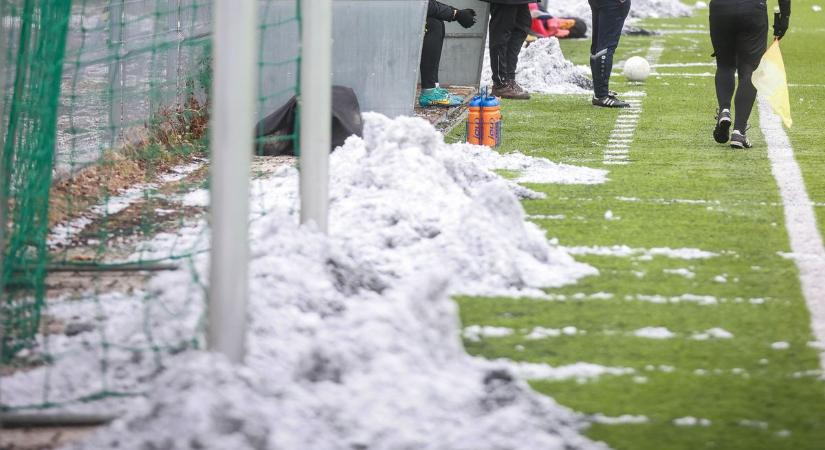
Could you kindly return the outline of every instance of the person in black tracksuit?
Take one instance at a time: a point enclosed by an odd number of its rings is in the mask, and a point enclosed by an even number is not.
[[[530,3],[537,3],[539,0],[481,0],[490,3],[489,44],[490,63],[492,71],[493,86],[492,94],[503,98],[518,99],[530,99],[529,94],[516,82],[515,77],[519,53],[532,24],[532,18],[528,5]]]
[[[758,66],[767,46],[768,21],[766,0],[711,0],[709,7],[710,34],[717,66],[715,82],[718,105],[717,120],[713,135],[718,144],[730,141],[731,148],[750,148],[752,145],[745,135],[749,119],[757,93],[751,79],[752,73]],[[780,12],[774,15],[774,37],[781,40],[788,28],[790,11],[790,0],[779,0]],[[735,119],[733,132],[729,135],[731,123],[731,100],[734,95]],[[739,84],[737,89],[735,77],[738,71]]]
[[[618,99],[615,93],[609,90],[609,82],[612,70],[613,56],[618,45],[623,27],[630,9],[631,0],[588,0],[592,13],[592,37],[590,63],[594,87],[594,96],[592,100],[592,105],[604,107],[629,107],[628,103]]]
[[[427,14],[426,25],[422,48],[420,64],[421,88],[421,95],[418,102],[422,107],[431,106],[455,106],[461,103],[462,99],[451,94],[438,86],[438,77],[439,67],[445,35],[445,21],[449,22],[456,21],[465,28],[471,28],[476,21],[476,12],[472,9],[465,9],[459,10],[453,7],[434,0],[429,0]]]

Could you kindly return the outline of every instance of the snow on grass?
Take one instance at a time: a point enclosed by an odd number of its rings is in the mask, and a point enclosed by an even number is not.
[[[480,341],[482,338],[491,337],[505,337],[513,334],[513,330],[511,328],[488,326],[472,325],[464,328],[462,335],[465,339],[476,342]]]
[[[777,350],[785,350],[790,348],[790,344],[788,342],[782,341],[777,341],[779,342],[775,342],[770,345],[772,349]]]
[[[672,338],[677,335],[665,327],[646,327],[634,331],[633,335],[638,337],[652,339],[667,339]]]
[[[706,427],[711,425],[712,423],[709,419],[699,418],[689,416],[678,418],[673,420],[673,424],[677,426],[685,427],[700,426]]]
[[[541,295],[528,297],[533,300],[556,301],[572,301],[595,300],[610,300],[615,297],[613,293],[599,292],[588,294],[579,292],[579,293],[570,294],[548,293]]]
[[[650,422],[649,417],[642,415],[632,415],[626,414],[618,416],[607,416],[600,413],[588,417],[592,422],[601,424],[610,425],[644,424]]]
[[[538,340],[553,337],[558,337],[563,335],[568,336],[574,336],[580,334],[586,334],[585,330],[580,330],[574,326],[567,326],[559,329],[539,327],[534,327],[529,334],[525,336],[525,339],[532,340]]]
[[[233,366],[217,355],[184,352],[203,321],[203,289],[193,286],[193,278],[205,279],[209,264],[205,254],[197,254],[180,270],[160,273],[147,284],[146,292],[108,304],[106,331],[59,337],[63,354],[51,368],[42,367],[3,378],[0,390],[5,405],[14,406],[42,401],[43,378],[51,377],[49,401],[68,401],[108,388],[149,393],[137,401],[114,399],[107,411],[126,411],[126,415],[77,448],[199,447],[212,449],[283,448],[355,448],[478,449],[483,448],[604,449],[581,435],[582,417],[538,394],[513,374],[537,377],[591,379],[604,374],[632,374],[632,369],[606,367],[583,363],[555,368],[504,363],[468,357],[459,341],[457,308],[450,294],[524,295],[544,293],[540,288],[565,285],[598,272],[548,242],[543,231],[527,220],[519,198],[535,198],[535,193],[495,174],[495,152],[464,144],[448,146],[434,128],[422,120],[365,114],[364,139],[352,137],[330,157],[330,235],[297,224],[298,198],[297,170],[288,167],[253,183],[254,208],[268,212],[250,222],[250,276],[246,366]],[[203,220],[176,232],[159,235],[136,254],[143,255],[182,243],[201,249],[209,230]],[[99,338],[162,351],[108,349],[106,374],[100,372]],[[75,310],[51,311],[57,320],[71,320]],[[101,403],[83,405],[94,411]],[[69,350],[89,347],[86,353]]]
[[[579,246],[563,247],[567,252],[574,255],[587,255],[621,257],[630,257],[642,260],[650,260],[654,257],[659,256],[675,259],[685,259],[687,260],[712,258],[720,255],[718,253],[692,248],[679,248],[675,249],[667,248],[654,248],[648,249],[638,248],[634,248],[624,245],[615,245],[613,246]]]
[[[688,279],[692,279],[696,276],[695,272],[691,271],[690,269],[684,268],[680,268],[676,269],[664,269],[663,272],[666,273],[681,276]]]
[[[185,206],[202,207],[208,207],[210,203],[210,194],[209,190],[205,189],[198,189],[184,194],[181,200],[181,204]]]
[[[141,184],[132,187],[117,195],[106,198],[100,204],[96,205],[89,209],[88,213],[69,221],[60,223],[53,226],[47,239],[47,245],[50,247],[57,247],[68,244],[88,226],[96,221],[95,220],[106,216],[116,214],[124,210],[136,202],[142,199],[146,190],[157,188],[156,184]]]
[[[649,295],[649,294],[626,295],[624,300],[635,300],[661,304],[668,303],[694,302],[700,305],[715,305],[721,302],[716,297],[709,295],[700,295],[687,293],[676,296],[667,296],[656,294]]]
[[[768,430],[768,422],[764,422],[760,420],[743,419],[736,422],[739,426],[750,428],[757,428],[761,430]]]
[[[464,152],[472,158],[475,163],[490,170],[503,170],[520,172],[514,181],[520,183],[531,183],[542,184],[546,183],[561,184],[601,184],[606,182],[608,171],[604,170],[551,162],[547,159],[531,157],[517,152],[501,154],[482,146],[473,146],[466,144],[453,144],[457,145],[466,145]]]
[[[631,375],[635,373],[634,369],[626,367],[610,367],[597,364],[582,362],[566,365],[556,367],[541,363],[518,362],[502,359],[492,361],[504,364],[511,370],[522,378],[530,380],[551,380],[555,381],[570,380],[574,380],[582,382],[593,380],[606,375],[619,376]]]
[[[733,334],[721,328],[715,327],[706,330],[703,332],[694,333],[691,337],[691,339],[698,340],[721,339],[730,339],[734,337]]]

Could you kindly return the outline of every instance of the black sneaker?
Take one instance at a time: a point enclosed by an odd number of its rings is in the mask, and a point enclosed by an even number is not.
[[[592,100],[592,104],[596,106],[614,108],[622,108],[629,107],[630,104],[617,98],[615,95],[608,94],[607,96],[602,97],[598,98],[594,97]]]
[[[730,147],[736,149],[740,149],[751,148],[752,144],[749,140],[744,133],[742,133],[738,130],[734,130],[730,136]]]
[[[729,109],[723,109],[718,112],[716,117],[717,121],[713,134],[714,140],[718,143],[724,143],[728,142],[730,138],[731,115]]]

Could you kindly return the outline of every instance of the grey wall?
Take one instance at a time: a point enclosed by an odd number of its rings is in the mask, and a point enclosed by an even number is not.
[[[439,78],[440,83],[446,85],[452,85],[479,86],[489,18],[489,4],[478,0],[441,0],[442,2],[458,9],[471,8],[477,12],[477,23],[469,29],[465,29],[455,21],[446,23],[446,36],[440,65]]]
[[[363,111],[376,111],[389,116],[410,115],[413,109],[425,20],[427,0],[333,0],[333,83],[353,88]],[[261,36],[263,65],[259,90],[264,100],[260,117],[274,110],[295,93],[291,86],[296,85],[297,65],[289,62],[296,58],[299,52],[297,23],[274,27],[265,26]],[[264,24],[280,23],[294,15],[294,0],[263,0],[259,9]],[[305,18],[304,26],[312,26],[312,20]]]

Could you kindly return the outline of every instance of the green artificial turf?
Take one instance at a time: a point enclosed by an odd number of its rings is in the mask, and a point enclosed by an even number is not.
[[[585,433],[616,448],[629,450],[726,449],[825,449],[825,387],[811,330],[795,264],[780,254],[790,251],[781,200],[754,109],[749,134],[756,147],[750,151],[735,151],[711,139],[716,104],[712,76],[652,76],[643,86],[631,85],[615,76],[610,87],[618,91],[646,91],[627,166],[603,165],[603,151],[619,112],[591,107],[587,96],[535,96],[529,101],[503,101],[504,152],[517,151],[555,161],[610,170],[608,183],[597,185],[528,185],[547,197],[523,202],[528,214],[546,218],[533,220],[563,247],[626,246],[642,250],[659,247],[698,249],[716,253],[713,257],[689,260],[665,257],[578,255],[576,259],[596,267],[600,273],[564,287],[546,290],[557,300],[458,297],[463,324],[513,328],[512,335],[464,342],[469,352],[476,355],[559,366],[582,362],[634,369],[631,375],[605,375],[594,380],[532,381],[533,388],[582,413],[612,416],[641,415],[649,420],[642,424],[594,424]],[[795,126],[788,132],[823,231],[825,227],[825,114],[817,110],[825,103],[825,80],[819,67],[825,46],[825,12],[813,13],[810,1],[795,1],[790,31],[783,45],[790,84],[815,85],[790,87]],[[663,35],[623,37],[616,59],[646,54],[653,40],[665,44],[659,63],[713,63],[708,35],[703,33],[672,33]],[[706,9],[689,18],[648,20],[641,25],[649,29],[706,30]],[[589,41],[562,41],[566,56],[577,64],[587,64]],[[530,341],[526,336],[534,327],[559,328],[575,326],[579,333]],[[664,326],[676,335],[666,340],[635,337],[635,329]],[[734,334],[730,339],[694,340],[690,336],[716,326]],[[659,73],[713,73],[713,66],[661,67]],[[673,420],[689,416],[709,420],[708,426],[677,426]],[[682,298],[680,302],[655,303],[643,299]],[[688,300],[700,296],[713,300],[711,305]],[[788,342],[788,349],[773,349],[775,342]]]

